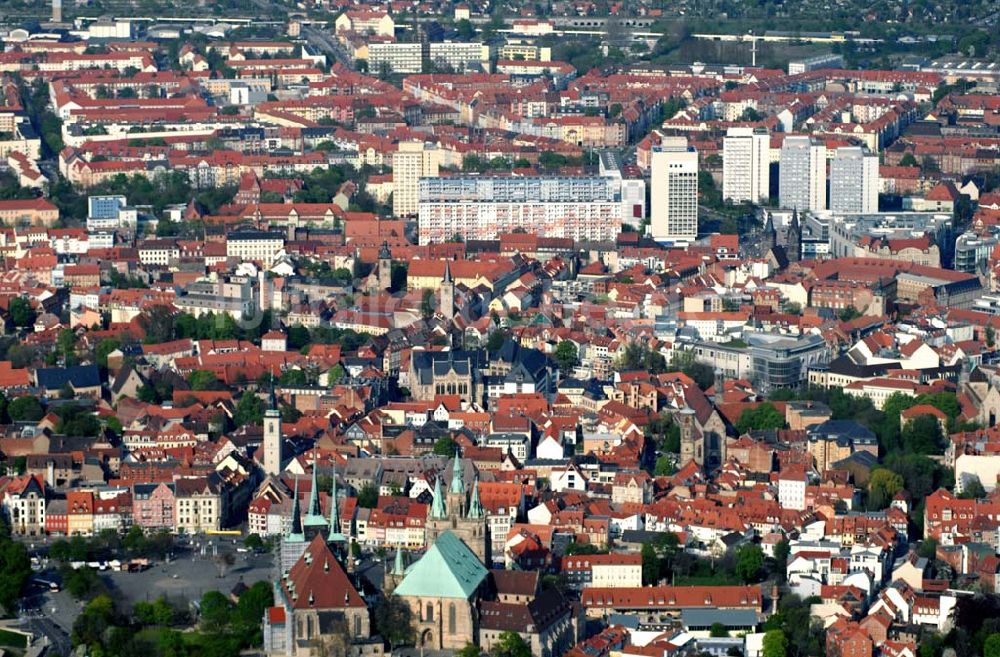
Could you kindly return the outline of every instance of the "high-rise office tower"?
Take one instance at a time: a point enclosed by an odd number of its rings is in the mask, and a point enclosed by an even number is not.
[[[653,148],[651,155],[651,230],[653,239],[663,242],[689,242],[697,238],[698,228],[698,154],[696,149],[688,145],[687,140],[682,138],[664,138],[662,144]]]
[[[842,147],[837,149],[830,165],[830,200],[829,207],[831,211],[841,213],[873,213],[878,211],[879,165],[878,156],[862,147]]]
[[[808,136],[787,136],[784,140],[780,156],[779,185],[779,201],[782,208],[813,212],[825,209],[825,165],[825,144]]]
[[[766,201],[769,195],[770,177],[770,136],[767,128],[733,127],[728,130],[723,143],[723,199],[730,199],[735,203]]]

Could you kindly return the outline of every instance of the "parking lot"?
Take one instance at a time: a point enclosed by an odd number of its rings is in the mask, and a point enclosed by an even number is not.
[[[218,590],[228,595],[239,582],[249,586],[258,581],[270,581],[274,579],[274,557],[269,554],[236,553],[230,545],[221,549],[233,555],[233,565],[221,566],[210,551],[204,557],[197,551],[183,552],[168,562],[156,562],[150,569],[140,572],[104,572],[102,577],[112,590],[120,594],[120,601],[130,605],[140,601],[151,601],[163,596],[176,604],[198,599],[207,591]]]
[[[99,575],[120,608],[127,608],[141,601],[152,601],[162,596],[178,607],[187,608],[190,601],[197,600],[207,591],[217,590],[227,595],[241,582],[247,586],[259,581],[272,581],[275,576],[273,555],[242,551],[227,538],[178,545],[170,560],[154,560],[151,567],[141,572],[101,571]],[[68,632],[83,605],[71,597],[65,590],[55,593],[36,582],[25,595],[25,606],[37,615],[43,615]],[[59,564],[50,564],[45,571],[36,573],[38,580],[59,581]],[[231,554],[231,564],[223,564],[218,556]]]
[[[217,590],[227,595],[241,582],[248,587],[258,581],[272,582],[276,579],[275,554],[258,554],[244,549],[241,542],[226,538],[195,538],[179,540],[170,559],[153,561],[151,567],[141,572],[100,571],[99,575],[120,608],[126,609],[141,601],[152,601],[162,596],[179,608],[187,609],[191,601],[198,600],[206,591]],[[21,615],[26,627],[49,638],[55,653],[67,652],[72,625],[85,603],[75,600],[67,591],[51,592],[46,581],[60,581],[59,564],[49,563],[46,569],[36,573],[24,598],[24,610]],[[354,569],[362,578],[362,588],[367,595],[377,595],[381,589],[385,562],[368,554],[358,562]],[[222,563],[221,555],[230,555],[229,563]]]

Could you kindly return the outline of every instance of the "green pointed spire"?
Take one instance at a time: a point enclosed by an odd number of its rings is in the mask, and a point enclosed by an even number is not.
[[[460,494],[464,493],[464,486],[461,462],[458,452],[456,450],[454,461],[452,478],[450,488],[450,493],[455,494]]]
[[[471,519],[479,519],[485,517],[485,513],[481,503],[479,491],[479,481],[477,475],[474,480],[470,502],[467,517]]]
[[[346,538],[341,531],[341,518],[339,508],[339,502],[337,488],[336,472],[334,468],[332,479],[330,509],[329,532],[328,542],[336,542],[334,541],[346,542]]]
[[[341,520],[339,510],[339,503],[337,489],[336,473],[334,472],[332,477],[331,494],[331,504],[330,523],[331,531],[338,531],[341,526]]]
[[[326,526],[326,519],[323,517],[319,501],[317,477],[317,460],[314,449],[313,461],[313,465],[311,477],[311,488],[309,501],[304,523],[305,527],[311,527]]]
[[[436,478],[431,509],[431,518],[438,519],[446,519],[446,512],[444,496],[441,484],[441,476],[439,473]]]
[[[292,523],[289,532],[284,539],[287,542],[303,542],[305,539],[302,527],[299,499],[299,479],[296,477],[293,496],[292,515]]]
[[[393,567],[391,571],[391,575],[396,576],[400,576],[404,575],[404,569],[403,558],[402,554],[401,547],[397,547]]]

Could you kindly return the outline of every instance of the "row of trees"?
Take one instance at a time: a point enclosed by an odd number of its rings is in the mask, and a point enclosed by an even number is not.
[[[179,339],[244,340],[259,344],[262,335],[275,327],[274,317],[269,310],[244,322],[238,322],[226,313],[207,313],[196,317],[187,313],[176,313],[166,306],[155,306],[141,315],[139,320],[145,334],[144,341],[148,344],[157,344]],[[368,342],[369,337],[351,330],[328,327],[318,327],[311,329],[297,325],[287,328],[287,339],[289,350],[304,350],[311,344],[341,344],[347,351],[355,350]]]
[[[5,519],[0,518],[0,605],[8,615],[16,612],[21,594],[31,575],[31,567],[30,558],[24,545],[11,539],[9,526]]]
[[[112,529],[103,530],[88,539],[78,535],[67,539],[57,539],[51,543],[48,553],[49,558],[60,562],[83,561],[98,561],[111,559],[123,555],[135,558],[163,558],[173,547],[173,536],[168,532],[162,531],[146,535],[140,527],[133,526],[123,535]]]

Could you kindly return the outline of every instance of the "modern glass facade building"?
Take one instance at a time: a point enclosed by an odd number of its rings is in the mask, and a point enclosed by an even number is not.
[[[791,336],[775,334],[757,333],[746,335],[751,356],[753,384],[762,392],[766,393],[772,390],[785,388],[789,389],[796,388],[806,379],[808,367],[827,363],[830,359],[829,349],[824,339],[817,335]]]

